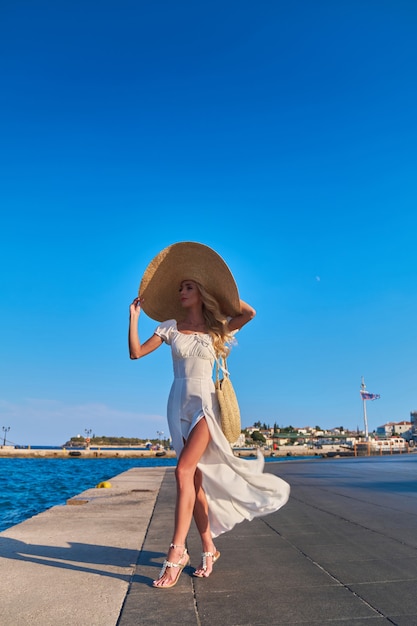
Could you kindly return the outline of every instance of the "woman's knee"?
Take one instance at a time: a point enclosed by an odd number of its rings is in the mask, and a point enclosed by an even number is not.
[[[196,470],[196,466],[191,466],[184,462],[179,459],[175,471],[175,475],[177,482],[189,481],[193,483]]]

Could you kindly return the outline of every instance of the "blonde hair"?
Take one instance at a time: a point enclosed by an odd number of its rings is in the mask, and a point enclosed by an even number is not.
[[[228,344],[233,343],[233,336],[228,327],[228,320],[221,311],[217,301],[198,281],[194,281],[200,293],[203,305],[203,316],[209,333],[212,338],[214,351],[217,357],[227,357],[230,352],[230,348]]]

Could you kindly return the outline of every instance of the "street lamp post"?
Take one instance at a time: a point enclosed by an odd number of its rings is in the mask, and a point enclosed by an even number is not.
[[[90,436],[92,432],[92,431],[91,427],[90,429],[85,429],[86,437],[86,442],[88,448],[90,444]]]
[[[161,440],[164,433],[163,431],[157,431],[158,439],[160,446],[161,444]]]
[[[9,430],[10,430],[10,426],[6,427],[3,426],[2,429],[4,432],[4,437],[3,446],[7,445],[6,444],[6,435]]]

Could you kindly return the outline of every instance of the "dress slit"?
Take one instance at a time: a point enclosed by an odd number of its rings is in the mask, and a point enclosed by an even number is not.
[[[173,446],[178,458],[191,431],[204,416],[210,432],[210,441],[198,464],[202,474],[202,485],[206,495],[209,507],[209,519],[213,538],[233,528],[235,524],[276,511],[288,501],[291,487],[284,480],[269,473],[264,473],[264,457],[260,451],[253,461],[235,456],[221,429],[220,422],[220,412],[213,381],[214,352],[210,335],[201,333],[189,334],[179,333],[175,320],[169,320],[160,325],[155,331],[171,348],[173,362],[174,378],[168,401],[167,416]]]

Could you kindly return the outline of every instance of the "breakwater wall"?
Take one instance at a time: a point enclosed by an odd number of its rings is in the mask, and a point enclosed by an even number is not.
[[[57,449],[17,448],[10,446],[0,446],[0,458],[115,458],[176,458],[175,450],[149,450],[130,448],[119,449],[117,448],[91,448],[77,449],[67,448]],[[325,449],[317,451],[307,447],[301,446],[282,446],[279,450],[260,449],[265,457],[289,457],[324,456],[328,453],[336,454],[342,452],[338,446],[326,446]],[[252,457],[256,456],[256,448],[234,448],[235,455],[241,457]]]
[[[10,446],[0,446],[0,458],[7,458],[11,457],[20,458],[73,458],[77,457],[82,458],[153,458],[161,456],[166,458],[175,457],[175,452],[172,450],[166,450],[162,455],[160,451],[137,449],[114,449],[106,448],[107,449],[94,448],[77,449],[67,448],[57,449],[17,448]]]

